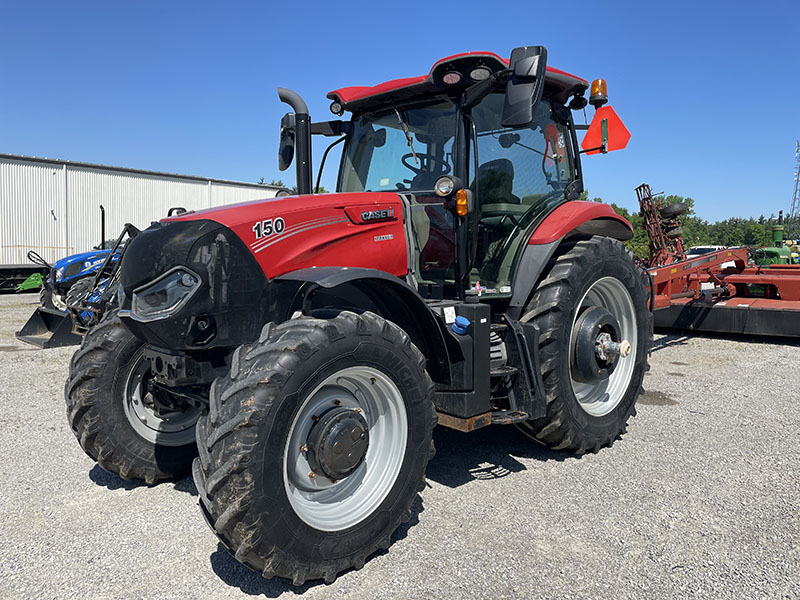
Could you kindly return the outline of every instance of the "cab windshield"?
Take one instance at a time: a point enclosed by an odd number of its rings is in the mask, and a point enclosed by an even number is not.
[[[440,98],[432,102],[385,108],[356,117],[343,154],[339,190],[345,192],[404,191],[413,234],[415,276],[420,283],[455,285],[456,221],[451,203],[433,193],[435,181],[444,174],[466,173],[466,183],[477,197],[477,220],[465,219],[472,256],[469,285],[483,293],[501,297],[510,295],[513,276],[530,226],[539,218],[566,200],[565,191],[576,175],[568,123],[560,119],[547,99],[540,101],[535,108],[533,121],[527,128],[502,127],[504,93],[490,94],[471,110],[466,135],[469,151],[467,156],[454,156],[454,143],[459,115],[458,106],[451,100]],[[454,159],[467,161],[460,169],[455,168]]]
[[[456,130],[456,106],[449,101],[432,104],[393,108],[363,115],[353,121],[353,130],[344,152],[341,176],[340,192],[381,191],[432,191],[435,180],[443,174],[453,174],[453,142]]]

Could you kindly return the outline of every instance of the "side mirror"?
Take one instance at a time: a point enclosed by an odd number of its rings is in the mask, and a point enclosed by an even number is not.
[[[509,63],[512,74],[507,83],[503,113],[501,123],[502,127],[525,127],[530,125],[534,117],[533,108],[542,96],[545,82],[547,53],[546,48],[542,46],[527,46],[517,48],[512,51]]]
[[[378,148],[384,146],[386,142],[386,137],[387,133],[385,128],[381,128],[375,132],[372,143],[375,148]]]
[[[295,149],[294,145],[295,141],[295,125],[294,114],[288,113],[281,119],[280,142],[278,156],[279,170],[284,171],[291,165],[294,157]]]

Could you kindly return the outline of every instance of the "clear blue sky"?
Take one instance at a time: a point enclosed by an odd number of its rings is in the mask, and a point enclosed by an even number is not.
[[[800,139],[800,2],[473,2],[223,3],[189,2],[5,2],[0,12],[0,152],[51,157],[246,181],[279,178],[294,184],[294,169],[280,174],[276,159],[280,116],[288,109],[277,100],[276,86],[293,88],[308,101],[313,120],[331,119],[325,94],[332,89],[427,73],[437,59],[460,51],[489,50],[506,56],[514,46],[542,44],[548,48],[550,64],[590,80],[600,76],[608,80],[610,101],[633,134],[627,150],[583,159],[589,194],[635,209],[635,186],[648,181],[655,191],[694,197],[699,216],[711,220],[788,211],[792,198],[795,139]],[[323,186],[333,188],[335,164],[323,175]],[[315,169],[323,146],[317,145]]]

